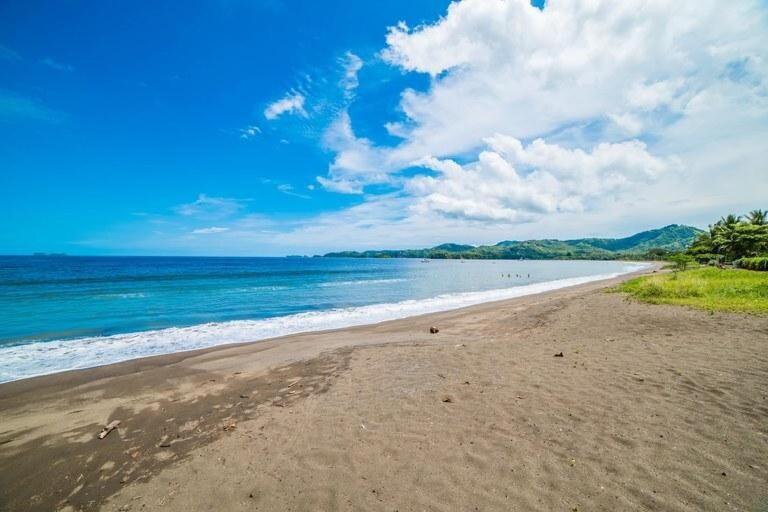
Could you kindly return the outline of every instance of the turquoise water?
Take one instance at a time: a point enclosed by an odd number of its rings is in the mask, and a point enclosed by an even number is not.
[[[591,261],[507,261],[405,260],[302,258],[164,258],[142,257],[0,257],[0,382],[74,368],[89,367],[137,357],[188,350],[227,343],[258,340],[291,333],[376,322],[527,294],[627,272],[639,268],[635,263]]]

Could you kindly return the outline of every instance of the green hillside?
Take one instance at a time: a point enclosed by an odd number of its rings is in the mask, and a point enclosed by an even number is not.
[[[591,238],[568,240],[556,240],[552,239],[521,241],[503,241],[491,246],[476,246],[448,243],[425,249],[350,251],[328,253],[324,257],[387,258],[472,259],[646,259],[659,259],[670,253],[685,250],[702,231],[693,227],[673,224],[662,228],[646,231],[624,238],[613,239]]]
[[[586,239],[567,241],[575,243],[583,243],[598,248],[614,251],[624,251],[641,252],[656,248],[661,248],[672,251],[679,251],[684,250],[690,245],[692,241],[701,231],[693,227],[673,224],[662,228],[642,232],[625,238],[615,239]]]
[[[432,250],[452,252],[461,252],[468,251],[474,249],[474,246],[470,245],[449,243],[446,243],[433,247]]]

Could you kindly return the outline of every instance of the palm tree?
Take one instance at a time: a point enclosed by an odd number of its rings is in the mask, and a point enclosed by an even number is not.
[[[736,225],[741,220],[741,216],[738,216],[733,214],[729,214],[723,217],[716,223],[716,226],[727,226],[732,227]]]
[[[736,251],[736,247],[738,244],[737,227],[740,221],[740,216],[730,214],[720,219],[710,230],[713,247],[716,253],[724,255],[727,261],[731,261]]]
[[[710,254],[714,252],[713,243],[713,236],[711,231],[702,231],[696,238],[692,243],[688,250],[689,254]],[[710,226],[710,230],[713,228]]]
[[[746,219],[748,220],[750,224],[757,225],[765,225],[768,218],[768,211],[764,210],[757,209],[750,212],[746,215]]]
[[[753,210],[742,220],[741,216],[731,215],[724,216],[714,224],[709,226],[709,230],[700,234],[693,242],[687,252],[700,260],[708,258],[712,255],[717,255],[718,261],[721,257],[726,263],[744,257],[756,256],[768,253],[768,211],[760,210]]]

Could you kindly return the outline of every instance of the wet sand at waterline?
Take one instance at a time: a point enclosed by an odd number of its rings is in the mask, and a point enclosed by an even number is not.
[[[604,289],[619,278],[512,300],[379,324],[145,359],[24,380],[0,385],[0,511],[146,510],[191,511],[204,510],[507,510],[574,511],[654,510],[675,511],[768,510],[768,321],[765,317],[701,312],[684,308],[639,304]],[[120,420],[120,426],[100,441],[96,434],[111,420]]]

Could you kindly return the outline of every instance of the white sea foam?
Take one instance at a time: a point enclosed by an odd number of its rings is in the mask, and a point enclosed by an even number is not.
[[[116,335],[32,343],[0,348],[0,383],[68,370],[93,367],[142,357],[186,351],[227,344],[262,340],[292,334],[370,324],[424,314],[450,310],[482,303],[519,297],[610,278],[644,268],[641,263],[624,266],[621,272],[565,279],[501,289],[440,295],[432,298],[379,304],[316,312],[309,312],[257,320],[245,320],[203,324],[187,327],[171,328]]]

